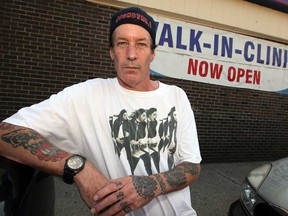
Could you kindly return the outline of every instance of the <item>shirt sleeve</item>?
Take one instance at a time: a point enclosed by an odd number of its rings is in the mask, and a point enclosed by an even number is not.
[[[181,100],[179,103],[181,104],[180,109],[180,113],[178,113],[178,115],[180,119],[178,127],[179,129],[179,140],[177,140],[179,153],[179,158],[180,162],[187,161],[187,162],[196,163],[200,163],[202,159],[201,157],[199,144],[195,118],[190,102],[185,92],[184,92],[181,88],[179,97]]]
[[[79,130],[76,117],[72,99],[71,98],[71,91],[75,91],[74,88],[68,87],[62,91],[57,94],[52,95],[49,99],[34,105],[20,109],[17,113],[6,119],[3,121],[5,122],[13,124],[30,128],[34,130],[50,141],[54,145],[64,150],[71,152],[71,153],[77,149],[79,150],[79,145],[76,149],[77,142],[80,142],[79,137]]]

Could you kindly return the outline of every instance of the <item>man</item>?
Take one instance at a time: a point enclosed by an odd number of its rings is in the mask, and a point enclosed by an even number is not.
[[[170,86],[150,79],[150,64],[154,59],[156,45],[155,41],[156,29],[153,18],[139,8],[134,7],[121,10],[112,16],[110,27],[110,56],[114,63],[117,77],[113,79],[93,79],[67,88],[43,102],[21,110],[1,124],[1,134],[0,155],[15,161],[54,175],[63,176],[63,180],[67,183],[75,183],[79,190],[81,196],[91,210],[92,214],[109,215],[182,215],[197,215],[191,205],[189,186],[198,179],[200,172],[200,163],[201,159],[194,116],[187,97],[183,90],[175,86]],[[173,107],[177,115],[177,143],[174,147],[173,161],[174,167],[169,169],[167,161],[169,152],[167,148],[160,151],[160,167],[156,168],[151,161],[151,157],[145,157],[144,162],[140,161],[136,164],[129,164],[134,161],[126,158],[132,153],[127,150],[116,153],[113,141],[113,116],[117,115],[121,110],[125,109],[129,117],[129,126],[125,132],[129,137],[131,144],[133,131],[139,131],[139,145],[142,151],[148,149],[149,143],[147,127],[137,128],[137,124],[131,124],[137,110],[148,110],[156,107],[159,119],[164,119]],[[151,175],[147,175],[147,164],[150,164]],[[133,176],[130,170],[133,166]]]

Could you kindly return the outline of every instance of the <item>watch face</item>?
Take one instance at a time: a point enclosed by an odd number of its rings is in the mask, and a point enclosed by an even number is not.
[[[75,156],[71,157],[67,162],[67,165],[72,169],[79,169],[82,165],[83,167],[83,159],[81,157],[77,156]]]

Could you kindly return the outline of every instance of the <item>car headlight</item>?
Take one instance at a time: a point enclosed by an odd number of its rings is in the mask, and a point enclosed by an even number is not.
[[[271,164],[266,164],[251,171],[247,178],[247,181],[244,181],[242,188],[241,198],[242,202],[250,214],[251,215],[253,215],[253,212],[255,204],[261,201],[259,197],[257,195],[257,191],[268,174],[271,168]]]
[[[256,190],[258,190],[264,180],[270,171],[271,167],[271,164],[266,164],[264,165],[259,167],[251,171],[247,178],[249,182],[255,189]]]
[[[257,201],[256,192],[254,190],[248,183],[249,182],[245,181],[242,186],[241,200],[245,207],[252,216],[253,214],[254,205]]]

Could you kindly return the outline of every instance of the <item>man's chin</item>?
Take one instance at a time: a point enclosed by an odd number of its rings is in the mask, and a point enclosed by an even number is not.
[[[136,78],[134,77],[136,76],[124,76],[126,77],[124,77],[119,78],[118,76],[118,80],[120,84],[120,85],[126,88],[129,87],[129,88],[133,88],[137,86],[137,82],[138,83]]]

